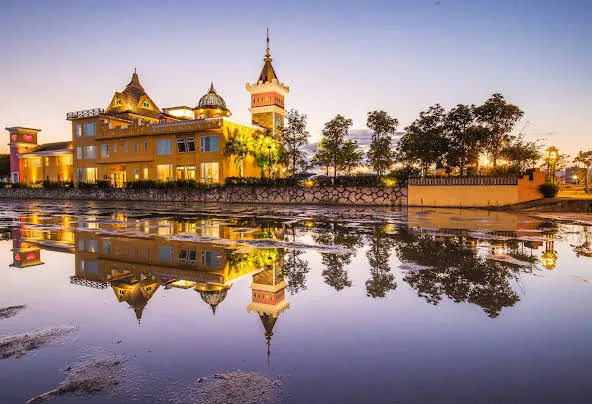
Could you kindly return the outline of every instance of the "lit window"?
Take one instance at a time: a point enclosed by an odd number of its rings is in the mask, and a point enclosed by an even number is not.
[[[195,179],[195,175],[196,167],[192,165],[190,166],[177,166],[176,169],[176,178],[179,179]]]
[[[27,168],[29,164],[28,163],[28,159],[24,159],[24,167]]]
[[[148,168],[143,168],[143,179],[148,179],[149,172]]]
[[[140,169],[136,168],[134,170],[134,177],[137,181],[139,178],[139,170]]]
[[[96,123],[92,122],[94,123],[85,123],[84,126],[84,135],[87,136],[95,136],[96,134]]]
[[[82,160],[83,156],[82,149],[82,147],[77,147],[76,150],[77,159],[80,160]]]
[[[157,154],[160,155],[172,154],[172,139],[162,139],[157,141]]]
[[[50,161],[49,157],[45,157],[45,167],[48,167],[49,165],[49,161]]]
[[[208,163],[200,163],[200,181],[207,183],[219,183],[219,162],[210,162]]]
[[[161,181],[168,181],[173,179],[173,168],[172,164],[166,164],[162,165],[158,165],[156,166],[157,170],[157,179]]]
[[[218,252],[214,251],[210,251],[204,250],[205,251],[201,251],[201,264],[202,266],[213,267],[217,267],[220,265],[220,261],[219,257]]]
[[[121,104],[121,100],[119,99],[118,98],[115,102],[115,105],[120,105]]]
[[[117,143],[114,143],[113,146],[113,151],[114,153],[117,152]]]
[[[76,135],[77,137],[81,137],[83,133],[83,128],[82,124],[76,124]]]
[[[95,167],[85,168],[84,171],[85,176],[84,180],[88,182],[96,182],[97,178],[97,168]]]
[[[200,151],[203,152],[217,152],[218,150],[218,137],[217,135],[215,136],[202,136],[200,139]]]
[[[73,164],[72,159],[73,161],[71,154],[67,154],[62,156],[62,161],[64,165],[71,165]]]
[[[31,158],[30,161],[31,164],[29,165],[32,167],[41,167],[42,165],[42,163],[41,158]]]

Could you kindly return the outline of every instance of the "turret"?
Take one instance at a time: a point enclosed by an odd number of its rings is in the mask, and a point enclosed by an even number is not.
[[[10,177],[12,183],[24,182],[25,175],[24,170],[24,161],[18,159],[18,155],[30,151],[38,145],[37,139],[37,135],[40,130],[36,129],[21,127],[11,127],[6,129],[9,133],[10,159]]]

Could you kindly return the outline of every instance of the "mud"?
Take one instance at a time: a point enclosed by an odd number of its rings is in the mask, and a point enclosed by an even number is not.
[[[123,365],[126,358],[119,356],[114,356],[110,357],[93,359],[78,364],[66,370],[67,374],[66,379],[53,390],[46,392],[27,401],[28,404],[35,403],[42,403],[51,399],[65,395],[72,394],[93,395],[113,391],[119,385],[123,375]]]
[[[240,371],[234,371],[227,373],[221,373],[205,379],[199,378],[189,394],[177,402],[182,403],[221,404],[240,403],[244,404],[267,403],[277,403],[282,401],[282,395],[283,386],[281,380],[273,380],[259,373],[247,373]]]
[[[76,327],[59,327],[55,328],[51,328],[4,337],[0,339],[0,359],[5,359],[13,356],[20,357],[31,351],[42,348],[46,346],[58,343],[65,339],[68,335],[76,330]]]
[[[26,306],[24,305],[16,305],[18,306],[13,306],[2,308],[0,308],[0,319],[5,319],[13,317],[20,313],[20,312],[26,308]]]

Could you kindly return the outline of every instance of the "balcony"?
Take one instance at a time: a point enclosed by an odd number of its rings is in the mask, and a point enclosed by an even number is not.
[[[72,112],[67,113],[67,120],[75,120],[85,118],[89,118],[99,116],[104,114],[104,109],[102,108],[93,108],[95,109],[90,109]]]
[[[174,134],[202,131],[222,128],[223,122],[223,118],[211,118],[207,119],[187,120],[175,122],[152,124],[141,124],[135,123],[125,128],[119,127],[105,130],[102,134],[97,135],[97,139],[108,139],[135,136]]]

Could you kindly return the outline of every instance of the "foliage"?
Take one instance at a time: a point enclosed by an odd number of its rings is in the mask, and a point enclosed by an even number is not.
[[[476,123],[474,111],[475,106],[470,106],[459,104],[448,112],[444,118],[444,123],[445,135],[448,140],[448,150],[446,154],[446,161],[448,166],[453,167],[458,167],[460,176],[464,175],[467,165],[478,163],[479,155],[483,144],[486,138],[486,131],[481,126]]]
[[[484,149],[490,157],[494,168],[502,155],[504,147],[511,141],[510,134],[516,124],[522,117],[524,113],[518,106],[508,103],[501,93],[495,93],[483,104],[473,109],[477,122],[481,124],[486,131],[486,135],[484,139]]]
[[[286,113],[285,118],[286,123],[283,129],[282,136],[289,163],[288,171],[293,175],[297,172],[297,168],[306,169],[307,163],[305,158],[306,154],[300,148],[308,143],[309,133],[306,128],[307,115],[301,114],[295,110],[291,110]]]
[[[330,121],[326,123],[322,132],[322,139],[319,144],[319,147],[313,158],[313,165],[322,167],[326,167],[327,173],[329,172],[329,168],[333,168],[333,176],[337,177],[338,171],[343,170],[349,172],[362,161],[363,154],[355,141],[347,138],[349,129],[354,121],[346,118],[341,115],[338,115]]]
[[[260,186],[277,187],[298,186],[298,178],[270,178],[248,177],[227,177],[225,181],[225,186]]]
[[[445,135],[445,130],[444,123],[445,113],[444,109],[440,104],[436,104],[425,111],[420,112],[420,117],[404,129],[406,132],[399,141],[397,151],[399,158],[408,164],[413,164],[415,163],[420,165],[424,176],[428,174],[429,168],[434,164],[441,163],[445,156],[448,146],[448,140]]]
[[[9,177],[10,175],[10,155],[8,154],[0,154],[0,178],[5,177]]]
[[[98,181],[93,181],[95,182],[90,181],[86,182],[79,182],[75,185],[80,189],[105,189],[112,188],[112,186],[109,181],[104,180],[100,180]]]
[[[555,198],[559,191],[559,185],[553,182],[545,182],[539,186],[539,190],[543,195],[546,198]]]
[[[395,161],[395,154],[393,148],[394,134],[399,123],[396,118],[392,118],[387,112],[380,110],[368,112],[367,122],[367,126],[372,132],[372,138],[369,151],[367,153],[368,160],[379,177],[389,170]]]
[[[40,182],[40,184],[43,188],[50,189],[64,189],[71,188],[74,186],[72,181],[57,181],[45,180]]]
[[[133,181],[126,183],[126,188],[133,189],[186,189],[209,188],[218,186],[215,184],[205,183],[199,182],[193,179],[180,179],[172,181],[148,180],[143,180]]]
[[[247,157],[251,152],[252,148],[252,143],[250,138],[243,133],[236,131],[233,136],[227,139],[223,152],[224,152],[224,155],[229,157],[234,156],[234,160],[233,161],[239,172],[239,176],[242,177],[244,170],[244,162]]]
[[[398,186],[406,186],[409,178],[413,177],[417,177],[421,174],[421,170],[411,166],[406,166],[401,168],[397,168],[393,170],[389,173],[389,178],[393,179]]]
[[[517,137],[511,137],[509,143],[505,145],[501,152],[501,156],[506,160],[507,160],[510,167],[516,167],[518,171],[523,172],[529,168],[534,168],[537,162],[541,159],[542,155],[540,148],[535,142],[526,142],[521,135]]]
[[[591,191],[589,186],[590,182],[590,171],[592,168],[592,150],[584,151],[580,150],[576,156],[573,161],[576,164],[582,164],[584,167],[584,178],[585,192],[588,193]]]
[[[265,177],[265,173],[268,172],[268,177],[273,177],[277,175],[277,165],[285,160],[286,157],[285,150],[278,140],[270,136],[263,134],[259,134],[253,139],[251,152],[257,164],[261,170],[261,178]]]

